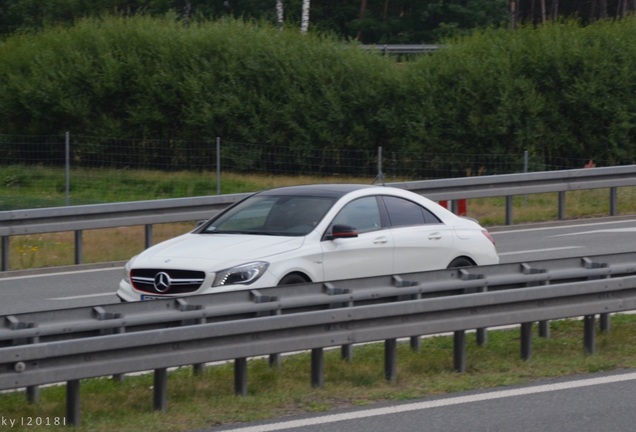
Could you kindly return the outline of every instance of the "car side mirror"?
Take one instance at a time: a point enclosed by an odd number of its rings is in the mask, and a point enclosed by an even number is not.
[[[355,227],[350,226],[346,225],[337,224],[333,225],[331,234],[327,238],[330,240],[341,238],[354,238],[358,237],[358,233]]]

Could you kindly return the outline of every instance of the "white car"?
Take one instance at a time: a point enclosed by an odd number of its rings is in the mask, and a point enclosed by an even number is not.
[[[228,208],[191,232],[153,246],[131,259],[125,266],[125,275],[116,294],[123,301],[144,300],[300,283],[327,281],[479,265],[497,264],[499,260],[493,240],[487,231],[473,220],[457,216],[429,199],[405,190],[390,187],[354,184],[327,184],[284,187],[256,193]]]

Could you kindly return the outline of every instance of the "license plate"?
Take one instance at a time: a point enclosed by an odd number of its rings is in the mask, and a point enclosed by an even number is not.
[[[142,301],[151,300],[156,300],[165,299],[166,297],[159,296],[145,295],[141,295],[141,299]]]

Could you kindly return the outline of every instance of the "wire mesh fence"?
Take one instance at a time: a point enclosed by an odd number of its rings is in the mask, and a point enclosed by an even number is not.
[[[330,144],[319,147],[308,146],[303,148],[276,146],[266,142],[252,143],[230,141],[219,138],[189,141],[168,139],[124,139],[66,134],[61,135],[31,136],[0,135],[0,210],[36,207],[208,195],[221,193],[225,174],[300,177],[314,177],[329,181],[382,182],[490,175],[584,167],[587,161],[580,159],[551,158],[526,152],[519,154],[494,154],[403,152],[393,151],[390,146],[366,149],[350,148],[346,145]]]

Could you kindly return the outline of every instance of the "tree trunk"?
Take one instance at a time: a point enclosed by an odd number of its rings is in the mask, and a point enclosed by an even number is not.
[[[560,0],[552,0],[551,9],[551,16],[553,21],[556,21],[558,17],[559,1]]]
[[[310,5],[310,0],[303,0],[302,6],[301,25],[301,33],[306,33],[308,30],[309,25]]]
[[[544,24],[546,23],[546,0],[541,0],[541,23]]]
[[[361,20],[363,18],[366,11],[367,5],[367,0],[361,0],[360,7],[359,19]],[[361,40],[362,34],[362,30],[358,30],[356,37],[356,40]]]
[[[599,18],[604,19],[606,19],[608,16],[608,7],[607,0],[600,0],[599,3]]]
[[[277,22],[279,29],[282,29],[284,24],[284,13],[283,0],[276,0],[276,10]]]

